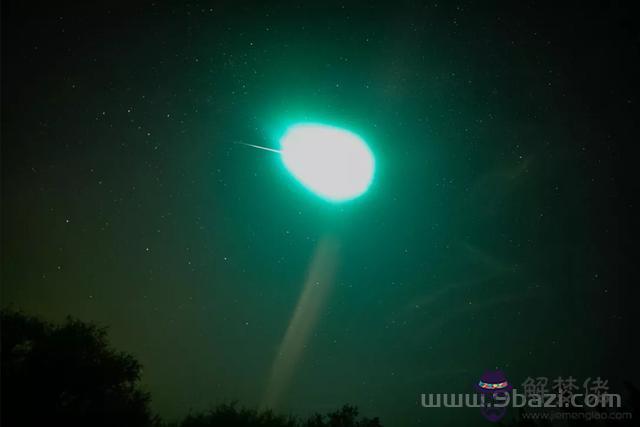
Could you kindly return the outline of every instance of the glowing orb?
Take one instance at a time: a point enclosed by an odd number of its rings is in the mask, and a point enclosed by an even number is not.
[[[375,165],[373,154],[362,138],[351,132],[340,128],[317,124],[299,124],[289,128],[281,139],[281,158],[288,171],[301,183],[308,189],[322,198],[336,202],[345,201],[358,197],[367,190],[373,178]]]

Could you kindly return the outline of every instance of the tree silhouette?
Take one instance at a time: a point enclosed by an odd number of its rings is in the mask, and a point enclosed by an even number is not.
[[[41,425],[88,426],[148,426],[154,423],[149,407],[149,395],[138,388],[141,366],[131,355],[111,349],[107,341],[105,329],[70,318],[60,325],[56,326],[25,314],[5,309],[1,312],[2,380],[2,425],[10,427]]]
[[[355,406],[345,405],[340,410],[330,413],[325,416],[318,414],[316,414],[307,420],[303,425],[305,427],[381,427],[381,425],[378,418],[371,419],[358,417],[359,411]]]
[[[198,414],[190,414],[180,423],[180,427],[215,427],[222,426],[245,427],[299,427],[298,421],[294,418],[275,414],[271,410],[263,411],[237,407],[237,403],[234,402],[229,404],[222,404],[207,412]]]
[[[253,409],[239,408],[236,403],[218,405],[207,413],[188,415],[178,426],[183,427],[300,427],[382,427],[377,418],[371,419],[358,417],[358,409],[353,406],[346,405],[337,411],[325,415],[315,414],[305,421],[300,421],[293,417],[274,414],[271,410],[261,411]]]
[[[188,415],[181,422],[166,424],[151,414],[149,394],[139,389],[141,366],[133,356],[113,350],[108,344],[106,329],[68,317],[62,325],[55,325],[13,310],[2,310],[0,314],[2,375],[1,396],[1,425],[9,427],[58,425],[68,427],[90,426],[95,427],[227,427],[382,427],[378,419],[359,418],[357,407],[346,405],[337,411],[325,415],[315,414],[305,421],[289,416],[276,414],[270,410],[262,411],[240,407],[235,403],[219,405],[208,411]]]

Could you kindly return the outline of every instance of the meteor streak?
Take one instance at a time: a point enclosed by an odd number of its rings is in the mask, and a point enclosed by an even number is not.
[[[251,147],[280,154],[283,165],[305,188],[328,201],[335,202],[347,201],[358,197],[367,191],[373,179],[375,162],[372,152],[362,138],[352,132],[336,127],[311,123],[305,123],[290,126],[280,140],[281,150],[240,142],[236,143]]]
[[[237,144],[243,145],[251,147],[268,151],[277,153],[281,153],[281,150],[278,150],[270,148],[242,142],[234,142]]]

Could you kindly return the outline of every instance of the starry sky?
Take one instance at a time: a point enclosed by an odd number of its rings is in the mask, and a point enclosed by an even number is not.
[[[629,6],[554,2],[243,2],[67,2],[43,5],[3,1],[2,50],[2,303],[54,321],[69,315],[109,326],[112,344],[135,355],[144,365],[143,385],[152,393],[154,410],[169,420],[232,398],[252,407],[263,404],[286,333],[315,264],[332,269],[325,294],[312,299],[312,321],[296,357],[283,361],[289,372],[275,407],[301,416],[351,403],[388,425],[467,425],[478,417],[474,410],[420,409],[419,393],[467,392],[483,371],[499,367],[518,385],[528,376],[607,377],[615,389],[624,379],[639,384],[637,330],[637,269],[633,255],[637,191],[632,146],[638,136],[639,33]],[[366,195],[344,204],[331,204],[302,189],[286,172],[277,154],[242,146],[235,141],[278,148],[278,139],[290,124],[309,121],[344,127],[364,137],[377,159],[376,178]]]

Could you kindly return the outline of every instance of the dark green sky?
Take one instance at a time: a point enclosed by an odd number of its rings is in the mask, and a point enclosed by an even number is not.
[[[629,145],[638,138],[638,32],[626,7],[540,4],[468,2],[394,3],[386,6],[297,4],[228,6],[204,2],[141,2],[134,5],[77,5],[37,7],[10,1],[3,9],[2,150],[2,303],[54,320],[69,314],[110,326],[113,344],[136,355],[144,365],[144,379],[159,413],[171,419],[229,398],[257,406],[265,393],[271,366],[294,310],[318,241],[331,234],[340,246],[334,282],[282,400],[281,409],[299,414],[332,409],[349,401],[389,425],[455,425],[479,420],[474,410],[432,410],[418,408],[419,393],[467,391],[485,369],[500,367],[518,385],[528,376],[607,377],[618,387],[621,380],[639,381],[637,333],[632,331],[638,295],[630,231],[636,180],[631,178]],[[287,125],[302,121],[323,122],[356,131],[371,145],[378,167],[371,191],[353,202],[332,206],[300,188],[284,170],[277,155],[237,145],[233,141],[276,147]]]

